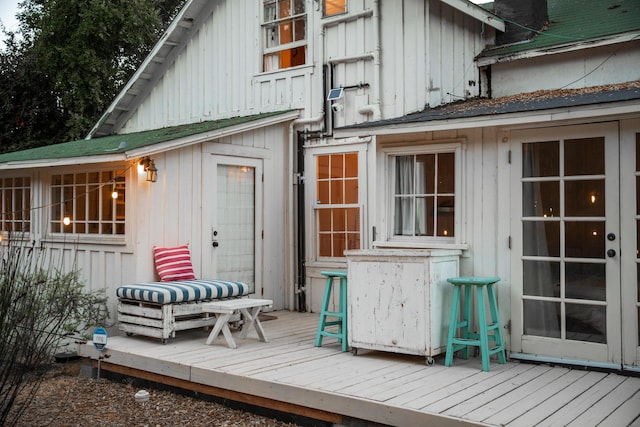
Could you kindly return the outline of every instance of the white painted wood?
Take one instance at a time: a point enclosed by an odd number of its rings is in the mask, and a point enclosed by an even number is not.
[[[241,334],[241,338],[246,338],[248,331],[254,328],[258,335],[258,339],[262,342],[268,342],[263,328],[258,317],[260,310],[264,307],[271,306],[274,302],[270,300],[245,298],[232,300],[206,302],[202,304],[203,311],[216,314],[217,319],[214,327],[207,339],[206,344],[210,344],[216,339],[220,332],[222,332],[226,340],[228,346],[235,349],[237,346],[231,334],[228,323],[234,313],[242,313],[243,317],[243,328]]]
[[[640,417],[640,378],[546,366],[514,363],[497,366],[489,372],[482,371],[480,359],[456,360],[452,367],[444,367],[442,358],[437,358],[434,365],[426,366],[422,357],[395,353],[365,350],[357,356],[342,352],[339,345],[333,347],[314,347],[318,314],[275,311],[275,319],[261,321],[270,341],[259,342],[254,331],[243,340],[238,332],[230,332],[238,342],[238,349],[204,344],[209,332],[202,330],[185,331],[165,345],[146,337],[111,336],[105,354],[109,354],[108,363],[128,367],[251,395],[265,397],[389,425],[461,425],[510,426],[561,425],[573,421],[579,425],[595,425],[600,419],[603,425],[628,426]],[[98,353],[90,342],[79,349],[81,356],[96,358]],[[461,414],[452,418],[445,413]]]
[[[421,355],[429,357],[442,353],[446,348],[446,339],[448,331],[448,313],[451,306],[452,286],[447,283],[446,278],[459,276],[458,251],[361,250],[345,252],[348,266],[348,339],[350,347]]]

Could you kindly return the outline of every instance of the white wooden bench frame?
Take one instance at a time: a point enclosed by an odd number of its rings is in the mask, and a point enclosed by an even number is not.
[[[244,298],[242,299],[233,299],[229,300],[213,301],[202,303],[203,310],[207,312],[215,314],[217,321],[206,342],[207,345],[211,344],[218,336],[221,331],[226,340],[228,347],[235,349],[237,346],[233,338],[228,325],[233,315],[242,314],[243,318],[243,327],[240,334],[241,339],[245,339],[249,331],[253,327],[256,331],[260,342],[268,342],[261,323],[259,319],[259,313],[263,308],[272,306],[273,300]]]
[[[194,301],[164,304],[120,298],[118,302],[118,328],[129,335],[139,335],[158,338],[164,343],[170,338],[175,337],[176,332],[184,330],[211,327],[216,324],[216,318],[212,312],[204,310],[203,305],[208,301]],[[217,302],[232,301],[243,297],[233,297],[225,300],[211,300]],[[226,323],[241,320],[239,315],[232,319],[228,319]]]

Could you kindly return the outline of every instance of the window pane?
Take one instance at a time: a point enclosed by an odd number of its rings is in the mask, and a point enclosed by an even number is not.
[[[436,174],[435,166],[436,156],[432,154],[420,155],[416,156],[415,174],[416,188],[416,194],[435,194],[435,172]]]
[[[604,174],[605,170],[604,161],[604,138],[599,137],[597,138],[589,138],[570,140],[566,140],[564,144],[565,149],[564,162],[564,176]],[[589,156],[584,154],[589,152]]]
[[[328,16],[340,13],[346,12],[346,0],[324,0],[324,12],[325,16]]]
[[[523,294],[529,296],[560,297],[560,263],[553,261],[537,261],[523,260]]]
[[[358,178],[358,156],[355,152],[351,154],[347,154],[344,156],[345,166],[345,172],[344,176],[347,178]]]
[[[331,238],[330,234],[320,234],[319,237],[319,256],[322,257],[330,257],[331,255]]]
[[[413,230],[412,221],[413,217],[412,212],[412,199],[407,197],[395,197],[394,216],[394,235],[400,235],[409,236],[413,235]]]
[[[545,142],[529,143],[523,144],[523,177],[538,177],[559,176],[559,141],[553,141],[551,142]]]
[[[438,197],[437,217],[437,236],[447,237],[455,235],[454,224],[454,197]]]
[[[565,224],[565,249],[566,257],[583,258],[604,258],[605,244],[604,222],[582,222],[566,221]]]
[[[343,189],[343,182],[345,181],[339,180],[332,180],[330,188],[330,194],[331,204],[344,204]]]
[[[305,40],[306,38],[306,19],[298,19],[294,21],[294,40],[297,41]]]
[[[606,343],[606,306],[597,306],[578,304],[565,304],[566,316],[566,335],[567,339],[585,341],[599,343]]]
[[[523,217],[551,217],[558,216],[560,212],[560,199],[559,182],[523,182]]]
[[[360,232],[360,214],[358,208],[349,208],[345,209],[347,218],[346,230],[352,232]]]
[[[317,202],[321,204],[328,204],[329,202],[329,181],[321,181],[317,183]]]
[[[606,301],[605,264],[576,263],[570,262],[565,263],[566,279],[566,287],[565,294],[567,298],[593,300],[602,301]]]
[[[295,14],[300,14],[305,13],[305,0],[294,0],[294,8]]]
[[[523,221],[523,255],[528,256],[545,256],[560,257],[560,223],[557,221]]]
[[[438,194],[447,193],[455,193],[455,158],[454,153],[442,153],[438,155]]]
[[[560,325],[560,316],[561,314],[560,303],[556,302],[531,300],[523,300],[524,334],[554,338],[561,338]]]
[[[291,15],[290,0],[280,0],[278,3],[279,12],[278,17],[279,15],[279,18],[287,17]]]
[[[603,178],[602,180],[565,181],[565,216],[588,217],[601,217],[605,216],[605,182]]]
[[[413,165],[413,156],[398,156],[396,159],[395,194],[399,195],[406,194],[413,194],[413,184],[414,180]]]
[[[293,42],[293,27],[292,29],[293,22],[291,21],[285,21],[285,22],[279,25],[279,29],[280,37],[279,44],[284,44]]]
[[[317,156],[317,178],[320,179],[328,179],[329,177],[329,156]]]
[[[346,231],[346,210],[344,209],[334,209],[333,212],[333,231]]]
[[[347,204],[354,204],[358,202],[358,180],[356,179],[344,180],[345,202]]]
[[[330,159],[330,168],[331,178],[340,178],[344,177],[343,160],[343,155],[332,155]]]

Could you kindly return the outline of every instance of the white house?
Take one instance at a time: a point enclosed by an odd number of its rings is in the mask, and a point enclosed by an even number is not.
[[[511,357],[637,370],[640,362],[638,241],[640,150],[640,5],[634,0],[606,4],[596,0],[548,0],[500,0],[484,8],[464,0],[260,0],[189,0],[150,54],[84,141],[1,155],[3,232],[41,243],[78,264],[90,288],[106,288],[111,297],[118,285],[154,280],[152,247],[189,243],[197,277],[238,279],[250,284],[257,296],[272,299],[276,309],[319,311],[324,285],[323,270],[347,267],[347,256],[403,266],[394,260],[416,257],[428,263],[439,256],[454,257],[456,274],[498,276],[500,314]],[[390,285],[402,289],[407,281],[432,287],[431,277],[406,277]],[[147,170],[158,169],[155,183],[135,171],[142,160]],[[391,342],[383,343],[389,351],[405,351]],[[440,314],[449,307],[435,303]],[[436,309],[425,306],[425,316]]]

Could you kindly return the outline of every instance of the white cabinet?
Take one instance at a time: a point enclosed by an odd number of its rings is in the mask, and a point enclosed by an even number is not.
[[[459,250],[429,250],[375,249],[369,250],[347,251],[348,279],[348,341],[355,353],[359,348],[426,356],[428,361],[432,361],[432,356],[445,352],[453,287],[445,279],[459,275]]]

